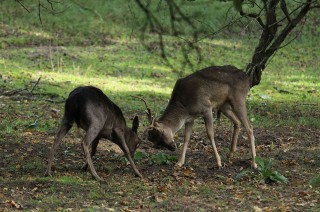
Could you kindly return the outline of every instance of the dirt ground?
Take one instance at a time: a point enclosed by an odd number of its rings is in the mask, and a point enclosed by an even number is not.
[[[101,183],[94,181],[89,173],[81,171],[80,167],[84,162],[84,158],[79,142],[79,132],[75,129],[67,136],[57,152],[55,163],[56,170],[51,177],[44,177],[48,152],[53,140],[55,129],[44,131],[33,129],[23,129],[17,124],[15,133],[3,133],[0,142],[0,210],[5,211],[17,210],[40,211],[52,210],[75,211],[203,211],[320,211],[320,188],[310,186],[309,182],[315,175],[320,173],[320,130],[301,126],[297,127],[283,126],[268,128],[254,127],[256,142],[257,156],[264,158],[270,158],[274,160],[273,169],[279,172],[289,179],[289,183],[265,183],[257,171],[250,168],[249,143],[242,129],[239,139],[238,148],[232,164],[227,163],[227,155],[230,143],[231,131],[231,124],[223,121],[220,126],[216,126],[215,137],[218,149],[225,167],[218,170],[215,166],[212,149],[200,124],[194,131],[187,154],[185,167],[178,169],[174,167],[174,163],[160,164],[152,164],[150,160],[151,156],[161,152],[167,155],[179,157],[181,147],[176,152],[154,149],[150,143],[144,141],[138,150],[144,153],[145,157],[136,160],[137,167],[144,176],[143,180],[135,177],[132,170],[117,147],[106,140],[101,140],[94,160],[94,164],[98,173],[106,182]],[[3,99],[0,114],[0,120],[9,119],[16,122],[18,118],[16,110],[10,110],[9,104],[14,104],[15,100],[10,98]],[[53,104],[43,103],[41,108],[27,106],[36,110],[48,110]],[[250,173],[237,181],[236,177],[241,171],[248,169]],[[176,139],[180,147],[183,139],[181,130],[178,134]],[[35,102],[29,104],[39,104]]]

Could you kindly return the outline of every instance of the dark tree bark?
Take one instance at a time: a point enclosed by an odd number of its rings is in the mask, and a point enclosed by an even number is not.
[[[250,16],[259,19],[259,23],[262,28],[262,32],[259,41],[258,45],[255,49],[251,61],[246,68],[246,73],[250,76],[251,80],[251,87],[259,84],[261,80],[262,72],[265,68],[266,64],[269,60],[281,46],[289,34],[302,20],[313,7],[312,6],[316,1],[308,0],[303,3],[302,2],[289,14],[285,0],[264,0],[261,9],[258,13],[265,13],[265,20],[262,20],[258,14],[254,15]],[[276,17],[282,17],[276,13],[281,10],[283,13],[282,19],[278,21]],[[246,13],[240,10],[241,15],[246,16]]]

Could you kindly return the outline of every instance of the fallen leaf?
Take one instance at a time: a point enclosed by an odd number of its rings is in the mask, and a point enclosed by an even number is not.
[[[21,204],[17,203],[13,200],[9,200],[11,201],[6,201],[6,205],[8,205],[10,207],[18,209],[22,209],[23,207]]]
[[[182,171],[182,172],[185,177],[194,178],[195,178],[195,174],[192,168],[188,167],[185,167]]]
[[[33,134],[32,132],[26,131],[28,132],[24,132],[23,135],[25,136],[29,136]]]
[[[53,108],[51,108],[50,111],[51,117],[54,118],[59,118],[59,111],[61,111]]]
[[[159,192],[164,192],[166,189],[166,187],[164,186],[158,186],[157,188]]]
[[[262,209],[261,208],[257,206],[253,206],[253,208],[254,212],[262,212]]]
[[[158,203],[163,202],[163,199],[161,197],[160,198],[158,194],[155,194],[153,197],[154,201]]]

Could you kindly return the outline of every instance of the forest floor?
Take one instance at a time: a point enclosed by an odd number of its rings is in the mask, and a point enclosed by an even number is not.
[[[231,131],[231,125],[223,119],[221,125],[217,125],[215,131],[215,138],[222,160],[225,164],[225,168],[217,169],[211,148],[201,121],[193,133],[187,154],[185,166],[178,169],[174,167],[175,160],[180,156],[181,148],[174,152],[152,148],[151,143],[143,142],[136,154],[135,161],[138,168],[145,178],[141,179],[135,177],[132,169],[117,146],[106,140],[102,140],[98,147],[98,151],[94,159],[94,165],[99,175],[105,180],[101,183],[94,180],[88,172],[81,171],[80,168],[84,161],[79,139],[83,133],[75,128],[65,138],[58,150],[55,159],[55,170],[52,177],[44,177],[49,149],[52,144],[56,129],[40,130],[36,125],[24,126],[19,125],[19,120],[31,118],[23,115],[35,113],[42,110],[45,115],[41,119],[54,119],[58,126],[62,111],[57,117],[49,111],[63,105],[41,100],[26,100],[18,95],[1,96],[0,107],[0,120],[12,120],[16,125],[14,133],[1,133],[0,148],[0,210],[4,211],[19,210],[25,210],[104,211],[248,211],[320,211],[320,187],[310,186],[310,180],[320,172],[320,130],[302,126],[295,127],[285,126],[275,126],[271,128],[266,128],[255,126],[254,131],[256,142],[257,156],[267,159],[274,159],[272,169],[279,172],[288,179],[288,183],[266,183],[258,170],[250,169],[250,156],[248,140],[242,129],[239,139],[238,148],[232,164],[227,163],[226,156],[229,150]],[[181,146],[183,139],[183,129],[177,135],[178,146]],[[249,170],[240,177],[244,170]],[[141,133],[146,126],[142,126]]]

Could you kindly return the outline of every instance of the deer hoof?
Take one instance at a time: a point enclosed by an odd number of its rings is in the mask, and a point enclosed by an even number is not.
[[[47,177],[49,177],[50,176],[51,178],[51,172],[46,171],[44,176]]]
[[[177,162],[174,167],[177,168],[181,168],[183,165],[183,163],[179,162]]]
[[[231,161],[233,157],[233,153],[230,152],[227,157],[229,161]]]
[[[139,178],[143,179],[143,177],[139,172],[135,172],[135,177],[141,177]]]
[[[231,164],[233,163],[232,158],[233,157],[229,155],[227,158],[228,159],[228,163]]]
[[[218,162],[217,163],[218,168],[222,168],[222,165],[220,161]]]
[[[257,169],[257,164],[254,162],[252,162],[252,168]]]
[[[88,170],[88,164],[86,162],[81,168],[81,170],[86,171]]]
[[[103,182],[103,179],[98,176],[93,176],[97,181],[102,182]]]
[[[221,165],[220,166],[218,165],[217,167],[219,170],[224,168],[225,166],[226,168],[225,164]]]

